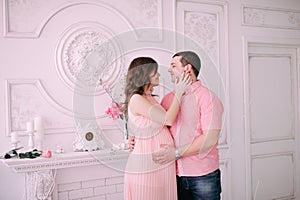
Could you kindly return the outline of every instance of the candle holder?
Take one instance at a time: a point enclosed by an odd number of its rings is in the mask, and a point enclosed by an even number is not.
[[[11,135],[11,144],[13,149],[16,149],[18,146],[19,141],[20,143],[18,133],[16,132],[12,132]]]
[[[18,147],[18,143],[21,141],[12,141],[11,144],[13,149],[17,149]]]
[[[32,131],[27,131],[28,135],[28,144],[29,150],[33,150],[34,148],[34,141],[33,136],[34,138],[34,132]]]

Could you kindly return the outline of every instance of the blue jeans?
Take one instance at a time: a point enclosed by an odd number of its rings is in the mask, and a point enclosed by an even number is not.
[[[182,176],[182,177],[177,176],[177,184],[178,200],[220,200],[221,186],[221,173],[219,169],[215,170],[215,171],[203,176],[191,177],[186,177]]]

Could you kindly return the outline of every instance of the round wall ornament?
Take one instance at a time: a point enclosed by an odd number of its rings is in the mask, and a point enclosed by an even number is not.
[[[96,124],[90,123],[83,123],[81,124],[77,124],[76,127],[77,130],[76,139],[73,144],[73,150],[76,151],[94,151],[98,150],[103,149],[105,145],[101,135],[101,131],[97,126]]]
[[[79,92],[80,94],[89,95],[99,94],[103,92],[102,88],[96,85],[100,77],[110,85],[114,85],[120,72],[122,59],[120,56],[120,45],[116,39],[111,39],[113,32],[108,28],[100,23],[92,22],[81,22],[72,25],[66,30],[58,42],[56,49],[56,64],[58,75],[66,86],[70,89],[74,91],[75,85],[77,88],[75,92]]]
[[[85,135],[85,139],[88,141],[92,141],[94,137],[94,134],[91,132],[87,132]]]

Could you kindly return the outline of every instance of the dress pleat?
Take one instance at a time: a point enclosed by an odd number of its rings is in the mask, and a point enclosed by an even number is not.
[[[152,153],[159,150],[161,144],[173,145],[174,143],[168,128],[160,125],[143,116],[137,116],[132,114],[128,109],[129,123],[129,129],[135,136],[135,146],[133,151],[129,157],[127,162],[124,181],[124,200],[177,200],[176,176],[175,161],[164,165],[153,163],[152,157]]]

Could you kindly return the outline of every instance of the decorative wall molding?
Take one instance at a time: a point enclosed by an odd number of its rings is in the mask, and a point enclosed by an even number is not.
[[[231,160],[229,160],[226,158],[224,159],[220,159],[220,163],[221,177],[222,189],[221,198],[226,200],[227,199],[232,199],[231,196],[231,184],[232,180],[231,180],[232,175],[231,170]]]
[[[38,37],[41,31],[49,19],[44,21],[43,23],[39,23],[42,19],[41,15],[47,13],[47,9],[44,9],[47,7],[46,2],[48,1],[43,0],[39,1],[39,0],[26,1],[14,0],[3,0],[3,23],[4,27],[3,28],[5,37],[13,37],[34,38]],[[17,23],[22,20],[26,19],[26,21],[31,23]],[[27,12],[32,13],[27,15]],[[35,10],[35,12],[32,11]]]
[[[158,42],[163,40],[162,31],[158,30],[163,28],[163,17],[162,4],[162,0],[151,0],[145,1],[135,0],[131,0],[121,5],[124,8],[118,7],[119,11],[123,13],[123,16],[126,16],[127,20],[131,25],[136,34],[137,40],[142,41]],[[156,28],[152,31],[147,30],[147,28]]]
[[[52,117],[48,115],[50,110],[51,110],[57,114],[51,118],[47,118],[44,123],[46,134],[61,133],[68,133],[70,132],[74,133],[75,129],[74,130],[73,117],[74,115],[73,111],[67,108],[53,99],[42,85],[41,81],[37,79],[33,80],[25,79],[27,80],[6,80],[6,94],[5,92],[6,100],[6,122],[7,122],[6,126],[7,128],[6,135],[9,136],[11,131],[18,132],[20,135],[24,135],[26,130],[26,122],[33,119],[36,116],[43,116]],[[64,118],[64,123],[61,122],[62,118],[57,117],[59,116]],[[104,118],[104,113],[103,116],[99,116]]]
[[[295,156],[295,152],[281,152],[277,153],[270,154],[252,155],[251,158],[251,172],[252,198],[256,198],[260,199],[262,198],[262,194],[264,198],[281,199],[296,199],[296,187],[298,180],[296,180],[298,176],[297,175],[296,168],[297,164],[295,163],[297,159]],[[288,183],[277,175],[277,178],[270,176],[276,174],[270,174],[274,169],[267,170],[265,167],[265,174],[268,170],[270,173],[269,175],[262,176],[261,178],[255,181],[254,179],[258,174],[255,173],[262,173],[262,168],[260,167],[259,171],[254,172],[255,168],[254,163],[256,161],[264,162],[268,163],[268,161],[263,161],[264,159],[266,160],[270,159],[277,160],[277,163],[273,163],[274,168],[276,169],[277,173],[284,173],[284,178],[289,180],[291,179],[292,188],[284,187],[285,190],[290,189],[291,193],[290,194],[286,193],[283,195],[275,196],[278,192],[268,190],[263,184],[267,185],[271,182],[264,179],[272,177],[273,183],[277,183],[277,187],[281,187],[283,183],[284,184]],[[286,168],[276,167],[275,166],[280,164],[285,165],[289,165],[289,169]],[[290,163],[282,162],[284,156],[290,161]],[[289,178],[286,173],[291,173]],[[258,192],[259,188],[261,191],[263,188],[263,192]],[[266,196],[267,194],[270,195],[272,194],[272,196]]]
[[[73,133],[76,131],[74,123],[74,112],[70,109],[61,104],[54,99],[47,91],[44,87],[42,83],[39,79],[14,79],[6,80],[5,96],[6,102],[6,136],[9,136],[11,132],[18,132],[19,135],[26,135],[26,122],[27,122],[37,116],[47,116],[47,119],[45,119],[44,124],[46,134],[67,133]],[[101,124],[101,130],[118,130],[112,125],[102,126]],[[82,119],[88,120],[83,113],[76,116]],[[103,115],[95,116],[96,119],[106,118],[105,114],[101,114]],[[55,112],[54,116],[49,114]],[[61,122],[63,118],[64,123]]]
[[[4,0],[4,6],[3,4],[4,12],[4,35],[7,37],[34,38],[38,38],[44,28],[51,18],[52,18],[61,11],[70,7],[75,6],[82,4],[86,4],[104,7],[109,10],[116,14],[126,23],[130,26],[125,17],[121,15],[121,13],[105,3],[92,0],[86,0],[88,1],[81,0],[65,1],[53,2],[55,1],[50,2],[46,0],[21,1],[17,0]],[[29,25],[33,27],[27,28],[29,30],[21,30],[25,28],[19,27],[18,28],[18,24],[22,24],[24,20],[28,15],[31,18],[26,20],[31,22]],[[36,6],[40,12],[32,12],[32,10],[36,11]],[[16,30],[11,30],[13,26],[16,26]],[[16,22],[11,22],[13,18]],[[46,17],[45,14],[49,14]],[[22,12],[20,15],[20,10]],[[16,25],[11,24],[16,23]],[[24,26],[28,24],[27,22]],[[29,12],[30,14],[26,13]],[[31,14],[34,13],[35,15]]]
[[[4,35],[5,37],[26,38],[38,38],[48,22],[57,14],[62,11],[73,6],[84,5],[89,5],[103,7],[116,15],[119,19],[127,24],[130,30],[132,30],[149,27],[153,27],[162,28],[162,0],[140,1],[128,1],[131,2],[125,5],[119,2],[115,5],[114,2],[100,2],[96,0],[79,0],[67,1],[69,0],[60,1],[34,0],[30,1],[8,0],[3,0]],[[162,35],[159,31],[155,33],[146,31],[144,30],[135,30],[138,39],[142,41],[162,41]],[[132,7],[127,7],[128,5]]]
[[[105,26],[95,22],[82,22],[72,25],[66,30],[58,42],[55,54],[56,54],[56,65],[59,76],[69,89],[77,93],[80,93],[88,95],[96,95],[104,91],[102,87],[99,84],[99,78],[101,78],[106,85],[110,86],[114,84],[119,76],[122,69],[122,59],[123,57],[120,45],[116,37],[113,37],[114,33]]]
[[[297,59],[297,52],[295,48],[291,47],[278,46],[278,44],[271,45],[261,44],[252,44],[253,48],[249,47],[249,51],[248,56],[249,62],[255,58],[260,60],[264,59],[268,60],[273,59],[289,60],[287,61],[291,66],[283,66],[287,71],[287,75],[286,79],[288,80],[289,84],[292,89],[286,88],[286,90],[289,95],[282,95],[286,98],[290,98],[291,99],[287,102],[291,102],[291,106],[290,113],[284,118],[288,119],[290,116],[290,127],[284,127],[284,131],[281,136],[275,136],[269,135],[269,133],[267,137],[260,137],[255,134],[253,130],[253,126],[254,122],[251,121],[251,113],[250,115],[253,100],[248,99],[249,103],[247,106],[249,109],[247,116],[249,117],[249,125],[251,126],[250,137],[250,142],[255,143],[268,142],[278,140],[295,140],[295,131],[294,133],[296,122],[295,124],[296,116],[295,112],[297,105],[296,106],[297,99],[296,101],[297,75],[297,71],[296,67]],[[255,75],[254,72],[250,73],[250,67],[256,67],[254,66],[250,66],[250,62],[248,65],[247,76],[248,84],[247,92],[250,92],[254,89],[250,88],[251,82],[250,74]],[[250,93],[246,96],[253,99],[254,97]],[[288,103],[284,105],[289,106]],[[256,50],[250,50],[254,48]],[[253,118],[256,119],[255,115]],[[283,73],[280,75],[283,76]],[[282,126],[283,124],[279,125]]]
[[[185,27],[184,34],[188,37],[192,38],[193,39],[202,46],[202,48],[206,50],[208,55],[213,61],[217,61],[219,60],[218,49],[217,42],[218,44],[218,35],[217,19],[218,17],[216,13],[209,13],[190,11],[186,11],[184,12],[185,20]]]
[[[252,6],[245,5],[243,6],[242,7],[242,16],[243,14],[242,21],[243,19],[242,24],[248,26],[253,26],[269,28],[294,29],[300,29],[300,11],[290,10],[286,9],[272,8],[268,7],[268,8],[264,7]]]
[[[229,104],[228,65],[228,7],[227,2],[208,1],[205,0],[201,1],[177,1],[175,18],[176,20],[176,30],[188,38],[187,41],[176,41],[177,49],[189,49],[193,48],[194,51],[198,53],[201,58],[203,68],[201,70],[200,78],[205,86],[213,90],[220,98],[224,106],[224,126],[220,138],[219,143],[224,149],[230,143],[229,116]],[[192,45],[188,46],[188,40],[191,40],[198,47],[193,47]]]

